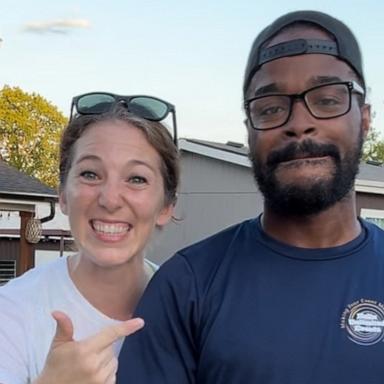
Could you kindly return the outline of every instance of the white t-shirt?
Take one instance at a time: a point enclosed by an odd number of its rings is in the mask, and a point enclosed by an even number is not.
[[[95,308],[80,294],[69,275],[67,264],[67,258],[60,258],[52,262],[33,269],[21,276],[12,280],[0,289],[0,384],[26,384],[32,382],[42,371],[56,328],[56,323],[50,314],[55,310],[64,311],[71,319],[74,326],[74,340],[80,340],[95,334],[105,327],[118,321],[106,316]],[[153,273],[157,267],[147,261],[145,266],[149,273]],[[115,342],[116,355],[120,350],[123,339]]]

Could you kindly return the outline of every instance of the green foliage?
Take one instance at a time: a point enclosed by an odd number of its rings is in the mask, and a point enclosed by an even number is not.
[[[380,136],[379,132],[372,128],[369,133],[364,144],[363,151],[363,160],[368,161],[368,160],[372,161],[376,161],[382,163],[384,162],[384,140]]]
[[[0,155],[9,164],[30,175],[35,177],[46,184],[52,187],[56,187],[58,183],[58,157],[60,136],[67,120],[60,111],[55,106],[39,95],[35,93],[29,94],[16,87],[5,86],[0,92]]]

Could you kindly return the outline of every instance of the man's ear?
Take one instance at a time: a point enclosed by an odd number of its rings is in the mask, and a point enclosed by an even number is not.
[[[363,131],[363,135],[364,139],[366,138],[369,132],[371,125],[371,105],[369,104],[363,104],[361,108],[361,117],[362,115],[361,127]]]
[[[64,190],[62,189],[60,189],[59,196],[59,203],[61,210],[63,214],[67,215],[67,203],[66,194]]]

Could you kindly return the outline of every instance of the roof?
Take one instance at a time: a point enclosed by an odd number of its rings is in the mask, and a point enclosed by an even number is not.
[[[248,147],[247,147],[242,143],[241,143],[230,141],[224,144],[225,143],[220,143],[216,142],[208,141],[193,139],[183,139],[190,143],[194,143],[199,145],[208,147],[213,148],[224,151],[241,155],[246,156],[248,155]]]
[[[248,157],[248,147],[241,143],[231,142],[223,143],[194,139],[180,139],[179,144],[180,150],[190,152],[240,165],[248,167],[252,167]],[[373,164],[362,162],[360,165],[360,170],[356,180],[356,190],[360,192],[375,193],[384,194],[384,166],[379,164]]]
[[[221,143],[201,140],[193,139],[179,139],[179,142],[178,142],[180,150],[194,153],[202,155],[208,157],[248,167],[251,167],[251,164],[248,158],[248,148],[244,144],[233,142]]]
[[[21,198],[25,200],[31,200],[51,198],[57,198],[57,192],[52,188],[46,185],[35,178],[24,173],[9,165],[2,160],[0,160],[0,196],[3,196]]]

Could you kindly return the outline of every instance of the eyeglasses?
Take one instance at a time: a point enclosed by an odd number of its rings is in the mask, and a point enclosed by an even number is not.
[[[104,113],[109,111],[118,104],[125,106],[129,112],[150,121],[163,121],[170,113],[172,114],[173,132],[173,139],[176,145],[177,143],[177,130],[175,106],[165,101],[155,97],[143,95],[124,96],[105,92],[92,92],[73,97],[71,107],[70,119],[72,119],[74,110],[75,108],[78,115],[95,115]]]
[[[330,119],[344,115],[350,111],[351,106],[352,92],[364,95],[364,90],[360,85],[353,81],[320,85],[309,89],[299,94],[272,94],[250,98],[244,102],[245,111],[252,127],[257,130],[266,130],[280,127],[287,123],[292,113],[293,103],[297,100],[302,100],[310,114],[318,119]]]

